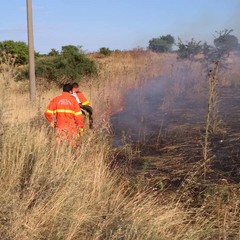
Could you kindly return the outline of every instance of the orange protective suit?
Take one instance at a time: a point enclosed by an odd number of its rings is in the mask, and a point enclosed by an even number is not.
[[[77,96],[79,98],[77,99],[78,103],[79,103],[84,106],[84,105],[86,106],[90,106],[90,103],[89,102],[83,93],[83,92],[78,91],[78,90],[77,88],[73,88],[73,96]]]
[[[78,104],[73,96],[68,92],[63,92],[62,95],[56,97],[51,100],[47,108],[47,111],[44,113],[47,120],[51,123],[55,122],[54,121],[53,117],[55,117],[56,121],[55,125],[57,133],[58,137],[59,135],[61,139],[68,139],[68,140],[76,138],[78,136],[79,132],[83,131],[84,125],[84,121],[81,110]]]

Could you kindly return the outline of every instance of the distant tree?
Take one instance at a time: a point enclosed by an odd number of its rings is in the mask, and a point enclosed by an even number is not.
[[[206,43],[208,42],[204,42],[202,46],[202,52],[204,56],[210,55],[209,54],[212,50],[214,48]]]
[[[26,43],[24,42],[18,41],[16,42],[11,40],[7,40],[7,41],[0,42],[0,55],[2,55],[2,52],[8,53],[16,55],[16,57],[15,64],[22,65],[27,63],[28,61],[28,47]]]
[[[101,48],[100,48],[99,52],[104,55],[107,56],[111,55],[112,52],[109,48],[103,47]]]
[[[168,52],[172,51],[172,47],[175,41],[174,37],[169,34],[168,35],[162,36],[161,36],[158,38],[154,38],[149,41],[149,44],[148,49],[149,49],[156,52]]]
[[[59,51],[58,51],[55,49],[51,49],[51,51],[47,54],[50,56],[58,56],[59,55]]]
[[[201,45],[201,41],[195,41],[192,37],[191,41],[184,43],[182,41],[179,37],[178,39],[178,43],[176,44],[178,48],[177,54],[179,59],[189,59],[193,60],[196,55],[202,52],[203,46]],[[207,46],[205,42],[205,51],[207,51]]]
[[[225,52],[229,52],[237,49],[239,44],[238,42],[238,38],[236,36],[229,34],[233,31],[232,29],[230,30],[225,29],[225,30],[218,32],[218,37],[215,37],[214,42],[215,47],[219,49],[220,51]]]
[[[76,46],[72,45],[65,45],[67,46],[62,46],[61,55],[65,57],[67,57],[71,55],[76,55],[80,54],[80,48]]]
[[[190,59],[194,60],[195,56],[200,53],[202,54],[204,58],[199,60],[204,61],[205,61],[206,64],[221,60],[221,64],[219,66],[221,67],[226,64],[224,63],[230,51],[237,50],[239,49],[239,45],[238,40],[236,36],[229,34],[234,30],[229,30],[225,29],[225,30],[218,32],[218,36],[214,38],[213,44],[214,42],[214,46],[210,46],[205,41],[202,45],[200,40],[199,42],[198,42],[193,39],[189,42],[183,43],[181,39],[180,38],[177,44],[178,48],[177,52],[179,60],[180,59]]]

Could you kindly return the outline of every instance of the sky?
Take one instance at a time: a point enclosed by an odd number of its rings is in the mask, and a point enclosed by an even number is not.
[[[197,41],[207,42],[209,44],[213,43],[214,36],[216,37],[220,31],[233,29],[232,35],[234,35],[240,40],[240,21],[239,17],[240,9],[240,0],[84,0],[32,0],[33,33],[34,39],[34,50],[42,54],[48,53],[53,49],[61,51],[62,46],[70,45],[81,46],[83,51],[90,52],[99,51],[100,48],[105,47],[111,50],[131,50],[135,48],[147,48],[151,39],[170,34],[174,37],[177,43],[179,37],[183,41],[189,41],[193,38]],[[28,42],[26,0],[1,0],[0,41],[11,40]]]

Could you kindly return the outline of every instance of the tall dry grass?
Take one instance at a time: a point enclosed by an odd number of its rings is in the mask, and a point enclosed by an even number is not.
[[[1,239],[103,239],[160,239],[181,239],[189,233],[187,227],[188,217],[186,213],[172,204],[161,204],[153,194],[139,191],[135,193],[127,183],[123,181],[115,169],[110,168],[111,158],[111,153],[108,139],[100,132],[90,134],[82,139],[80,148],[76,149],[64,144],[58,145],[50,135],[51,131],[42,126],[32,127],[27,122],[11,127],[2,137],[0,172],[1,179],[0,186],[0,233]],[[179,226],[184,227],[179,230]]]
[[[154,54],[136,56],[129,54],[125,56],[117,56],[104,60],[102,72],[96,80],[82,85],[94,107],[96,120],[100,125],[92,132],[87,130],[81,141],[80,145],[77,149],[65,144],[58,145],[54,138],[54,134],[45,121],[43,115],[49,100],[57,94],[61,94],[61,90],[56,88],[46,89],[41,86],[38,90],[38,104],[33,108],[29,102],[26,84],[17,84],[13,82],[6,95],[1,95],[1,118],[2,130],[0,136],[1,143],[0,178],[0,239],[8,240],[59,239],[69,240],[84,239],[157,239],[191,239],[195,240],[206,239],[239,239],[239,197],[237,192],[231,192],[232,188],[226,187],[214,195],[209,193],[208,201],[200,208],[185,208],[177,201],[172,201],[173,197],[158,195],[150,190],[132,188],[131,184],[115,166],[111,146],[111,138],[108,134],[108,123],[103,121],[103,116],[107,118],[107,110],[121,105],[121,95],[126,88],[137,86],[146,82],[149,78],[160,75],[173,59],[171,55],[166,62],[166,56]]]
[[[124,95],[128,89],[144,86],[147,82],[163,74],[168,74],[170,71],[172,62],[174,62],[176,58],[176,54],[164,54],[160,55],[152,52],[147,52],[136,50],[137,51],[115,53],[109,57],[97,60],[99,65],[99,75],[95,79],[91,79],[85,84],[81,84],[84,90],[91,99],[94,106],[96,106],[96,114],[101,116],[103,113],[112,114],[121,110],[124,103]]]

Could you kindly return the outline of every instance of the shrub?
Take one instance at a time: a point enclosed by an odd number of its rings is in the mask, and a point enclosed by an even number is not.
[[[103,47],[101,48],[100,49],[100,53],[106,56],[107,56],[111,55],[112,51],[108,48]]]
[[[221,51],[222,52],[227,53],[233,50],[237,50],[238,46],[238,38],[236,36],[229,34],[233,31],[232,29],[230,30],[225,29],[225,30],[218,32],[217,32],[219,36],[214,39],[214,43],[215,47]]]
[[[85,75],[95,75],[97,72],[97,66],[96,62],[90,59],[76,47],[71,45],[62,47],[62,51],[61,54],[54,56],[47,56],[40,58],[36,62],[36,77],[43,78],[50,82],[51,81],[55,82],[60,83],[68,81],[69,82],[73,82]],[[24,69],[19,75],[18,80],[21,80],[28,76],[28,69]]]
[[[202,48],[201,41],[198,42],[196,41],[192,38],[191,41],[185,43],[184,44],[180,38],[179,37],[179,42],[177,43],[178,49],[177,54],[179,59],[192,59],[198,54],[202,52]],[[205,45],[205,51],[207,51],[206,44]]]
[[[153,38],[153,39],[149,41],[149,45],[148,48],[153,51],[158,52],[171,52],[172,48],[172,47],[174,43],[175,42],[174,37],[169,34],[168,35],[159,37],[160,38]]]
[[[0,56],[2,56],[2,52],[6,52],[8,54],[13,54],[17,56],[15,63],[15,64],[20,65],[26,64],[28,61],[28,47],[26,43],[21,41],[15,42],[11,40],[7,40],[7,41],[0,42]]]

